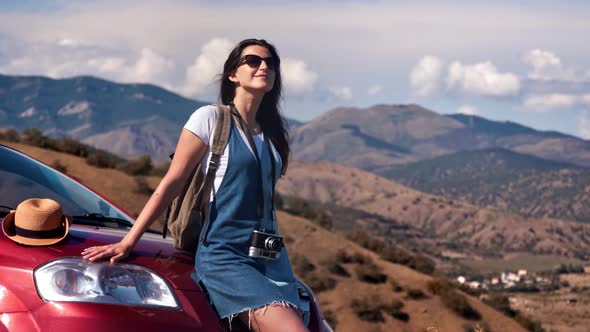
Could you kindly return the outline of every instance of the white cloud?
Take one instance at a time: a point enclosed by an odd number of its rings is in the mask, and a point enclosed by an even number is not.
[[[189,96],[195,96],[217,88],[218,87],[214,84],[218,74],[222,74],[224,62],[232,48],[234,44],[232,41],[222,38],[214,38],[206,43],[201,49],[201,53],[186,70],[186,78],[183,85],[177,89]]]
[[[143,83],[152,82],[158,82],[161,84],[167,83],[166,77],[174,70],[175,66],[174,62],[160,55],[148,48],[143,48],[141,52],[141,56],[130,70],[126,81],[145,82]]]
[[[522,60],[527,64],[533,67],[531,72],[528,73],[528,78],[536,80],[558,80],[574,82],[584,80],[585,76],[576,77],[575,71],[573,69],[564,67],[559,57],[551,52],[538,49],[534,49],[522,56]]]
[[[414,94],[418,96],[427,96],[436,92],[439,88],[442,69],[442,61],[438,58],[434,56],[424,56],[413,68],[410,75],[410,83]]]
[[[344,87],[333,87],[329,88],[330,93],[336,97],[337,98],[343,100],[351,100],[353,96],[351,87],[342,86]]]
[[[281,61],[281,71],[283,83],[285,89],[285,93],[291,95],[300,95],[312,91],[319,76],[316,72],[310,70],[303,60],[286,58]]]
[[[520,80],[515,74],[509,73],[500,73],[494,65],[490,62],[486,62],[469,65],[465,65],[457,61],[450,64],[447,80],[447,87],[452,90],[464,93],[486,96],[493,96],[498,97],[518,94],[520,87]]]
[[[179,64],[151,48],[145,47],[136,52],[113,49],[109,49],[68,38],[62,38],[50,43],[35,43],[23,44],[22,49],[0,63],[0,72],[19,75],[42,75],[54,78],[61,78],[82,75],[93,75],[120,82],[134,83],[138,82],[156,84],[191,97],[214,98],[218,88],[216,81],[223,68],[223,64],[234,43],[228,39],[220,38],[211,39],[202,46],[199,55],[189,64]],[[282,62],[283,80],[287,94],[298,95],[313,91],[319,75],[310,69],[303,60],[286,58]]]
[[[176,66],[175,62],[148,48],[144,48],[139,52],[131,52],[125,53],[119,50],[105,49],[95,45],[85,44],[69,38],[63,38],[51,43],[36,43],[23,45],[23,50],[19,50],[8,59],[4,65],[0,66],[0,71],[8,74],[25,75],[42,75],[54,78],[61,78],[82,75],[92,75],[122,82],[132,82],[153,83],[169,87]]]
[[[0,12],[0,72],[14,60],[12,74],[55,75],[90,74],[120,81],[129,74],[127,68],[135,68],[145,47],[176,64],[173,86],[189,88],[186,70],[201,53],[201,47],[216,36],[236,41],[246,36],[262,35],[277,46],[283,56],[293,55],[308,65],[306,69],[315,72],[314,89],[325,91],[330,85],[349,85],[355,93],[354,97],[370,99],[367,89],[372,83],[381,82],[397,101],[412,100],[405,93],[410,84],[395,78],[409,78],[409,72],[424,55],[430,54],[451,60],[423,72],[413,80],[412,88],[419,95],[444,91],[448,65],[453,59],[472,64],[490,59],[503,72],[521,70],[522,79],[535,69],[521,61],[521,55],[537,47],[523,49],[523,45],[539,46],[542,51],[555,50],[563,68],[568,62],[587,71],[590,67],[587,55],[590,47],[579,38],[588,34],[588,8],[582,6],[568,11],[558,4],[536,6],[535,10],[523,11],[517,4],[488,2],[484,4],[465,6],[463,2],[449,3],[430,1],[428,6],[388,1],[358,3],[352,6],[340,6],[334,2],[288,2],[270,6],[265,1],[242,5],[232,2],[157,0],[142,2],[141,6],[130,0],[64,2],[65,10],[25,12]],[[285,107],[298,119],[310,118],[325,109],[323,94],[317,98],[291,98]],[[587,93],[585,86],[558,88],[527,89],[529,80],[523,80],[518,96],[553,92],[572,93]],[[36,50],[37,44],[50,42],[71,48]],[[457,96],[441,96],[441,103],[449,102],[448,97],[463,97],[458,93],[467,92],[459,80],[455,88]],[[287,93],[294,93],[311,85],[285,83]],[[292,101],[305,99],[308,114],[302,115]],[[548,69],[555,60],[548,56],[543,61],[531,62]],[[83,52],[84,45],[95,45],[97,52]],[[342,35],[354,39],[355,43],[348,43]],[[25,45],[15,50],[15,44]],[[328,79],[327,86],[319,86]],[[254,16],[256,20],[243,20]],[[360,21],[358,17],[371,17]],[[357,56],[360,49],[364,56]],[[471,61],[464,57],[468,53]]]
[[[524,102],[525,107],[529,110],[536,111],[548,111],[553,109],[560,108],[571,107],[577,104],[580,100],[580,96],[570,94],[554,93],[552,94],[536,95],[532,95],[526,98]]]
[[[464,105],[458,108],[457,113],[468,115],[477,115],[479,114],[479,110],[475,107],[470,105]]]
[[[92,58],[87,60],[87,64],[92,68],[94,68],[99,72],[104,74],[108,74],[108,76],[112,77],[111,75],[124,71],[126,67],[126,61],[123,57],[107,56],[105,57]]]
[[[216,82],[218,75],[222,73],[224,62],[235,43],[225,38],[216,38],[207,42],[201,49],[201,53],[187,69],[185,83],[178,89],[188,96],[196,96],[211,93],[218,88]],[[304,61],[297,59],[286,58],[281,61],[281,71],[285,93],[292,95],[300,95],[312,91],[319,76],[317,73],[309,69]]]
[[[63,38],[59,40],[58,40],[57,44],[61,46],[68,46],[75,47],[81,44],[77,41],[69,38]]]
[[[577,126],[578,132],[581,137],[585,139],[590,139],[590,112],[588,111],[584,111],[580,113],[579,112],[578,117]]]
[[[582,104],[589,105],[590,105],[590,93],[585,94],[581,95],[580,99],[581,99]]]
[[[374,96],[382,92],[383,90],[383,86],[381,85],[376,84],[369,87],[367,91],[367,94],[371,96]]]

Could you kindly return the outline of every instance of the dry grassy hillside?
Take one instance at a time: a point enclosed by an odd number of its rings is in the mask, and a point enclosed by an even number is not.
[[[326,290],[316,292],[322,308],[337,324],[336,331],[431,331],[447,332],[473,330],[477,323],[486,327],[486,332],[511,331],[525,331],[517,323],[474,298],[467,297],[469,305],[481,315],[480,319],[465,319],[452,311],[441,301],[441,296],[432,294],[427,288],[427,284],[432,278],[403,266],[387,262],[370,252],[345,239],[342,235],[325,230],[304,219],[280,212],[279,216],[281,232],[285,236],[289,252],[297,270],[301,269],[301,260],[307,261],[305,270],[312,270],[313,275],[334,280],[334,284]],[[86,164],[82,158],[20,144],[2,142],[24,152],[50,165],[57,161],[66,167],[66,173],[77,178],[129,211],[134,212],[139,211],[147,199],[147,195],[134,192],[136,185],[134,178],[118,170],[94,168]],[[361,257],[365,260],[372,261],[377,270],[387,278],[384,282],[372,283],[360,281],[356,270],[363,267],[360,263],[348,262],[340,265],[348,276],[343,276],[341,270],[337,275],[330,271],[334,262],[342,251],[352,257]],[[379,322],[368,322],[359,318],[359,312],[376,304],[383,306],[376,309],[383,320]],[[407,313],[409,319],[396,319],[387,312],[392,310],[392,303],[396,303],[397,312]],[[153,188],[159,179],[155,177],[148,179]]]
[[[287,245],[291,255],[299,254],[305,256],[319,269],[324,269],[327,262],[335,260],[336,253],[341,249],[351,254],[358,253],[371,257],[387,276],[389,281],[381,284],[373,284],[361,282],[355,277],[354,264],[343,264],[351,276],[347,277],[334,276],[338,285],[333,289],[318,294],[322,309],[334,312],[338,322],[336,331],[425,331],[432,326],[442,332],[463,331],[467,327],[475,327],[476,322],[492,331],[525,331],[516,323],[474,298],[469,298],[469,302],[484,318],[479,321],[463,319],[445,307],[438,296],[431,295],[427,288],[427,284],[432,278],[404,266],[386,262],[373,253],[345,239],[339,234],[327,231],[303,219],[284,213],[279,213],[280,231],[294,240]],[[383,315],[386,322],[379,324],[360,321],[352,310],[350,305],[353,300],[367,298],[378,302],[389,303],[397,299],[405,303],[402,310],[410,314],[409,322],[398,321],[387,315]],[[408,290],[419,290],[426,294],[427,299],[409,299]],[[392,279],[403,289],[398,292],[393,291],[391,283]]]
[[[428,237],[437,241],[439,247],[466,252],[497,255],[512,252],[529,252],[539,254],[555,254],[586,259],[590,249],[590,225],[547,218],[527,218],[497,210],[479,207],[437,196],[422,193],[408,188],[394,182],[367,172],[339,165],[323,162],[313,163],[291,162],[287,175],[279,184],[279,192],[284,195],[291,195],[313,200],[354,208],[380,215],[397,222],[415,227]]]

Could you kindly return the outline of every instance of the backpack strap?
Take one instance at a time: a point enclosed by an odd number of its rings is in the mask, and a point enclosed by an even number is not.
[[[231,118],[229,114],[229,109],[227,106],[215,104],[217,117],[212,146],[209,148],[212,153],[207,173],[197,192],[197,199],[193,208],[198,206],[200,211],[204,212],[203,216],[208,218],[208,204],[210,195],[216,172],[218,167],[219,161],[228,143],[231,129]],[[167,209],[164,221],[162,233],[163,238],[166,238],[168,231],[168,224],[172,211],[172,204]],[[200,162],[195,167],[192,173],[192,181],[198,181],[195,177],[195,172],[201,172]],[[174,152],[169,157],[173,160]],[[202,219],[204,222],[206,219]]]
[[[208,206],[216,172],[219,166],[220,159],[223,154],[228,143],[231,130],[231,119],[229,107],[220,104],[216,104],[217,112],[217,117],[215,129],[212,146],[210,147],[211,155],[200,196],[201,201],[196,203],[200,206],[200,210],[204,214],[202,219],[206,228],[208,224],[209,211]],[[203,229],[200,236],[201,241],[207,229]]]

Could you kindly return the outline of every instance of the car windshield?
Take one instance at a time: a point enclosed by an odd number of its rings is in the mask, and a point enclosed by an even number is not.
[[[49,198],[58,202],[66,215],[78,216],[96,214],[109,218],[117,218],[127,220],[132,223],[135,221],[119,209],[93,192],[72,179],[34,159],[4,146],[0,146],[0,218],[8,213],[9,208],[15,209],[20,202],[29,198]]]

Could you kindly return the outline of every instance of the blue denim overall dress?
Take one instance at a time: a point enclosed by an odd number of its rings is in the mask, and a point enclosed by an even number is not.
[[[283,248],[279,259],[274,261],[254,258],[248,256],[249,241],[252,231],[260,227],[273,230],[277,233],[277,224],[271,211],[272,198],[271,187],[276,184],[272,182],[270,154],[265,145],[259,151],[260,156],[264,203],[264,211],[262,221],[257,216],[258,182],[258,165],[253,153],[241,137],[236,124],[232,121],[229,143],[229,157],[227,169],[221,184],[209,206],[209,220],[204,223],[202,231],[202,239],[199,244],[195,261],[195,270],[191,275],[197,283],[201,282],[220,318],[232,318],[239,313],[263,307],[273,303],[282,303],[297,307],[299,303],[297,286],[285,248]],[[272,147],[275,161],[277,179],[281,169],[281,161],[276,150]]]

